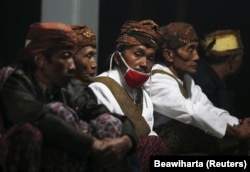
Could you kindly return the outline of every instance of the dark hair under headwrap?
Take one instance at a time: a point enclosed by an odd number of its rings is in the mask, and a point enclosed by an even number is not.
[[[158,44],[161,37],[161,34],[158,25],[152,20],[144,20],[137,22],[132,20],[128,20],[122,25],[120,34],[118,38],[116,40],[117,45],[116,47],[118,50],[121,46],[140,45],[145,45],[149,47],[156,48],[158,47]]]
[[[78,50],[88,45],[90,45],[96,47],[97,42],[96,40],[96,36],[92,30],[86,25],[82,24],[78,25],[71,25],[72,29],[76,32],[78,44],[77,42],[77,48]]]
[[[37,52],[41,52],[53,50],[57,50],[65,48],[75,48],[76,44],[76,35],[69,25],[57,22],[45,22],[43,23],[35,23],[31,25],[28,33],[26,39],[25,52],[28,53]]]
[[[191,42],[196,41],[199,39],[194,28],[191,24],[182,22],[172,22],[167,25],[160,27],[163,37],[163,41],[160,48],[162,49],[165,48],[172,49],[176,49],[181,47]]]

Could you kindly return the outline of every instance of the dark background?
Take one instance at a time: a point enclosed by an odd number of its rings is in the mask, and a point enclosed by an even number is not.
[[[136,20],[151,19],[155,21],[159,25],[164,25],[173,21],[183,21],[193,24],[199,36],[202,38],[203,35],[219,29],[237,29],[241,31],[242,40],[245,48],[245,56],[243,66],[237,81],[237,97],[238,113],[242,115],[250,115],[250,103],[249,99],[250,93],[250,50],[249,46],[250,42],[250,0],[128,0],[124,1],[114,0],[100,0],[100,9],[99,34],[99,45],[98,50],[99,54],[98,61],[99,66],[98,73],[108,69],[107,57],[113,52],[115,46],[114,42],[119,33],[121,25],[128,19]],[[1,0],[1,44],[0,67],[11,64],[15,60],[15,55],[19,49],[23,47],[25,38],[30,24],[41,21],[41,0],[18,0],[14,1],[8,0]]]

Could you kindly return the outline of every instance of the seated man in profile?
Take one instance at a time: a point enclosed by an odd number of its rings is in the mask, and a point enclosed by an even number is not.
[[[236,146],[239,149],[238,141],[244,139],[250,139],[250,118],[246,118],[242,121],[225,110],[214,106],[201,89],[194,81],[190,75],[196,72],[199,59],[197,48],[199,44],[199,39],[194,28],[191,24],[182,22],[174,22],[161,27],[161,30],[163,34],[163,41],[160,50],[159,56],[156,57],[158,61],[153,67],[151,80],[147,81],[144,85],[154,104],[155,118],[155,127],[160,135],[167,142],[169,154],[195,153],[216,154],[235,154],[234,144],[231,150],[217,143],[219,141],[226,140],[226,137],[234,138]]]
[[[62,23],[49,23],[35,23],[31,25],[26,40],[26,45],[19,57],[19,63],[7,76],[2,85],[0,92],[1,116],[5,132],[1,138],[2,143],[5,144],[3,163],[4,168],[8,171],[11,169],[18,169],[18,171],[30,171],[36,169],[36,171],[70,171],[91,170],[95,167],[99,167],[108,171],[123,170],[128,170],[126,164],[122,165],[120,162],[125,160],[128,153],[136,147],[136,137],[132,123],[124,117],[117,114],[111,114],[104,105],[97,105],[89,93],[78,87],[76,83],[71,83],[75,68],[74,59],[76,43],[76,35],[70,26]],[[84,125],[83,121],[87,123],[91,125]],[[90,163],[97,162],[94,166]],[[110,134],[108,138],[106,133]]]
[[[236,30],[226,29],[228,30],[218,30],[209,34],[205,35],[205,39],[201,41],[203,55],[199,61],[197,71],[192,76],[196,84],[200,86],[202,90],[207,96],[212,103],[217,107],[225,109],[231,113],[235,113],[235,92],[236,78],[238,74],[242,64],[244,52],[244,48],[241,40],[240,31]]]
[[[76,70],[75,71],[75,78],[76,78],[82,81],[86,87],[89,83],[93,82],[93,77],[95,77],[97,71],[97,67],[98,67],[96,59],[97,51],[97,39],[95,34],[92,30],[91,28],[84,24],[79,24],[77,25],[71,25],[71,28],[76,32],[77,38],[77,47],[74,61],[75,61]]]

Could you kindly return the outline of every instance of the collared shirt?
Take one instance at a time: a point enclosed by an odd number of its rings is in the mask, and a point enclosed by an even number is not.
[[[159,115],[167,117],[167,119],[174,119],[184,123],[189,124],[195,126],[212,135],[216,137],[221,138],[225,135],[227,124],[234,125],[238,125],[238,119],[235,117],[230,115],[226,110],[215,107],[206,96],[198,85],[196,85],[190,75],[186,74],[183,81],[178,78],[177,79],[181,84],[185,85],[185,89],[188,96],[186,99],[181,92],[178,84],[176,80],[172,77],[166,74],[156,73],[146,82],[144,86],[146,90],[150,96],[153,102],[155,112]],[[157,64],[153,66],[152,70],[156,69],[165,71],[173,75],[169,68],[163,65]],[[155,120],[157,124],[157,119],[155,119]]]
[[[121,108],[117,101],[108,87],[102,83],[98,82],[94,82],[89,85],[89,87],[95,94],[97,98],[97,100],[99,104],[103,104],[113,113],[124,115],[124,113]],[[151,131],[149,135],[158,135],[152,130],[154,121],[153,114],[153,105],[151,100],[147,93],[143,89],[143,105],[142,116],[143,116],[150,127]],[[107,76],[113,79],[123,87],[131,97],[135,104],[136,101],[137,93],[136,89],[132,89],[127,86],[122,77],[121,72],[120,74],[117,68],[115,69],[110,71],[104,72],[96,77],[103,76]]]

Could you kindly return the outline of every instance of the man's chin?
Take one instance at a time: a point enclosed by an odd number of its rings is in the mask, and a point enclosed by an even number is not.
[[[193,69],[189,71],[189,74],[195,74],[197,71],[197,69]]]

